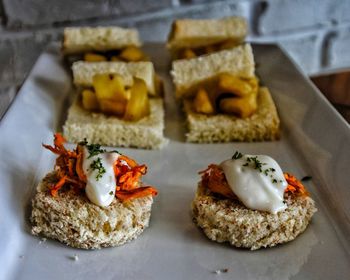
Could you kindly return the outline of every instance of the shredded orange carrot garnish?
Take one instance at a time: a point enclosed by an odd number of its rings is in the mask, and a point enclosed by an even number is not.
[[[228,198],[237,198],[236,196],[231,189],[228,184],[224,173],[220,166],[214,164],[210,164],[207,169],[200,172],[198,173],[203,175],[202,176],[202,182],[203,186],[207,188],[214,193],[216,193]]]
[[[83,144],[78,144],[76,148],[72,151],[67,150],[63,145],[66,141],[62,135],[57,132],[54,136],[54,146],[46,145],[42,145],[47,149],[58,155],[55,165],[55,170],[58,176],[58,182],[49,189],[52,196],[57,196],[58,192],[64,185],[68,185],[77,191],[81,190],[85,188],[87,179],[82,166],[84,153]],[[157,190],[150,186],[142,187],[140,181],[141,177],[146,174],[148,168],[144,165],[139,165],[132,159],[124,155],[120,155],[113,166],[116,180],[116,196],[119,200],[124,201],[150,195],[154,196],[157,195]]]
[[[204,170],[199,172],[199,174],[202,174],[202,185],[211,191],[211,192],[219,194],[227,198],[232,198],[234,199],[238,197],[234,194],[228,184],[224,173],[221,167],[212,163],[208,168]],[[302,183],[294,176],[288,173],[284,173],[284,176],[288,184],[287,188],[285,189],[285,193],[292,193],[298,195],[303,195],[307,196],[309,195]]]
[[[308,196],[309,194],[302,183],[294,176],[288,173],[284,173],[284,176],[288,184],[287,189],[286,187],[285,192],[287,192],[295,194],[304,196]]]

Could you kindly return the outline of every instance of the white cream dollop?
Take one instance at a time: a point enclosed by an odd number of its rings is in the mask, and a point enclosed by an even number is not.
[[[241,158],[237,159],[226,160],[220,164],[223,170],[229,186],[235,194],[246,207],[256,210],[265,211],[275,214],[280,211],[284,210],[286,206],[283,202],[284,191],[288,184],[278,163],[271,157],[264,155],[243,155]],[[258,169],[256,164],[261,165]]]
[[[100,153],[89,158],[89,152],[85,146],[84,148],[83,165],[82,167],[87,179],[85,191],[87,196],[91,202],[99,206],[105,207],[111,204],[115,196],[116,182],[113,166],[114,162],[119,158],[119,154],[115,152],[108,152]],[[101,173],[101,177],[98,177],[99,171],[91,167],[94,161],[99,161],[106,172]]]

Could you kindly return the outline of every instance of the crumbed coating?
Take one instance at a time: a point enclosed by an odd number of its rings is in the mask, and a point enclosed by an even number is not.
[[[89,51],[100,51],[117,50],[129,46],[141,46],[138,32],[136,29],[128,28],[115,27],[69,27],[64,29],[64,33],[63,44],[62,49],[65,54],[72,54],[84,52]]]
[[[108,116],[102,113],[94,113],[83,109],[78,99],[72,104],[68,111],[68,116],[63,128],[63,133],[65,137],[69,142],[78,143],[82,139],[86,138],[89,143],[94,143],[109,146],[133,147],[151,149],[160,149],[169,142],[163,135],[164,125],[164,115],[163,100],[160,98],[150,98],[150,115],[134,122],[130,121],[126,121],[114,116]]]
[[[228,40],[234,41],[238,43],[243,42],[244,39],[247,33],[247,24],[245,19],[241,17],[226,17],[219,19],[180,19],[174,21],[168,40],[167,47],[172,50],[189,47],[190,48],[204,46]]]
[[[226,73],[243,78],[254,78],[254,71],[255,67],[252,49],[250,44],[244,44],[228,50],[224,50],[203,56],[190,59],[184,59],[173,61],[171,74],[175,85],[177,97],[187,97],[195,92],[200,86],[204,82],[221,73]]]
[[[32,202],[32,211],[31,218],[33,235],[42,235],[59,241],[73,247],[85,249],[97,249],[104,247],[118,246],[137,238],[149,224],[153,199],[151,195],[141,198],[134,199],[129,202],[122,203],[116,199],[106,208],[100,207],[90,202],[85,194],[78,194],[70,190],[64,190],[59,192],[58,197],[53,197],[47,190],[49,186],[57,181],[56,172],[51,172],[38,184],[37,192]]]
[[[239,118],[232,115],[225,114],[209,115],[196,113],[192,108],[192,102],[188,100],[184,100],[184,109],[187,117],[188,133],[185,135],[188,142],[208,143],[219,142],[241,141],[245,141],[249,142],[254,141],[258,141],[275,140],[279,139],[280,133],[280,122],[275,105],[267,87],[260,87],[257,99],[258,107],[256,112],[251,116],[247,118]]]
[[[199,183],[196,195],[192,203],[192,208],[193,220],[204,232],[209,239],[219,242],[227,242],[236,247],[248,248],[254,250],[264,247],[270,247],[293,240],[306,229],[313,215],[317,210],[314,202],[309,196],[298,196],[286,195],[285,200],[287,207],[284,211],[273,214],[267,212],[248,209],[240,202],[236,200],[217,198],[203,187]]]

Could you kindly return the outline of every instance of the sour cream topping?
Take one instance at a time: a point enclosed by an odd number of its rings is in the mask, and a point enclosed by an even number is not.
[[[223,170],[229,186],[242,203],[248,208],[256,210],[265,211],[275,214],[280,211],[284,210],[286,206],[283,202],[284,191],[288,184],[279,165],[273,158],[265,155],[244,155],[237,159],[226,160],[220,164]]]
[[[113,166],[113,163],[119,158],[119,154],[115,152],[104,152],[90,157],[88,149],[84,146],[83,166],[82,166],[87,179],[85,191],[87,196],[91,202],[99,206],[105,207],[111,204],[115,196],[116,182]]]

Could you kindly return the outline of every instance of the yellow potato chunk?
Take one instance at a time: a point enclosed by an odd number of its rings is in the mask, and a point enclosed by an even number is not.
[[[120,53],[119,58],[120,58],[125,61],[132,62],[142,61],[147,59],[146,55],[138,48],[134,46],[131,46],[127,47]]]
[[[110,60],[114,62],[123,61],[117,56],[112,56]]]
[[[99,102],[100,111],[106,114],[116,115],[119,116],[123,116],[124,113],[126,108],[126,103],[124,102],[120,102],[109,99],[100,99]]]
[[[199,89],[194,99],[193,104],[195,111],[199,113],[208,114],[213,114],[214,112],[215,111],[213,106],[210,101],[209,96],[206,90],[202,89]]]
[[[104,56],[99,54],[89,53],[85,53],[84,56],[84,61],[89,62],[96,62],[107,61],[107,58]]]
[[[241,118],[246,118],[250,116],[256,111],[257,107],[257,98],[256,94],[252,94],[246,97],[241,97],[225,98],[219,101],[219,107],[223,113],[234,114]]]
[[[196,53],[192,50],[189,48],[185,48],[187,49],[182,50],[179,55],[179,59],[189,59],[197,57]]]
[[[134,78],[134,83],[130,90],[131,90],[131,95],[130,99],[127,104],[125,113],[124,118],[126,120],[132,121],[136,121],[150,114],[150,109],[149,100],[146,83],[142,80],[143,79]]]
[[[218,80],[218,91],[221,93],[231,93],[239,97],[243,97],[247,96],[253,92],[254,91],[254,87],[249,80],[242,79],[238,77],[225,73],[223,73],[219,75]]]
[[[226,41],[220,44],[219,47],[220,50],[229,49],[234,47],[238,45],[240,43],[236,43],[238,42],[227,40],[229,41]]]
[[[86,89],[82,91],[82,104],[85,109],[90,111],[94,111],[99,109],[99,103],[95,93],[91,90]]]
[[[123,79],[120,75],[114,74],[98,74],[93,77],[93,85],[98,100],[104,99],[108,99],[117,102],[126,103],[130,97],[130,93],[125,88]]]

